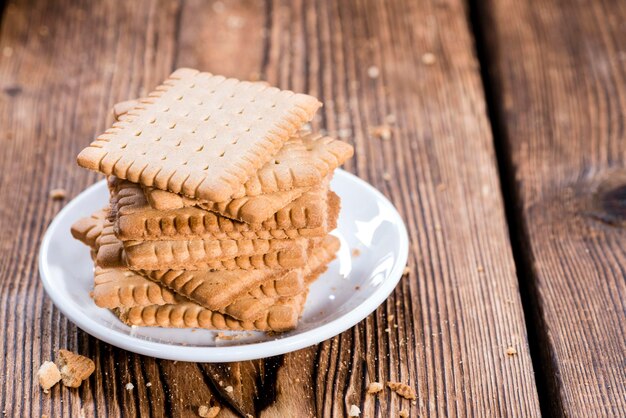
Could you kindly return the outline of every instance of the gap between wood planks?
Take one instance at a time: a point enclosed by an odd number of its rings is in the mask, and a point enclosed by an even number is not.
[[[476,55],[480,64],[480,70],[489,122],[491,126],[503,200],[506,219],[519,284],[520,294],[525,320],[528,341],[542,416],[547,417],[558,416],[563,409],[558,394],[558,383],[555,378],[556,371],[549,352],[547,329],[538,299],[538,293],[535,280],[530,267],[531,255],[528,249],[530,240],[524,226],[520,210],[521,200],[516,189],[512,160],[508,142],[504,140],[504,118],[501,112],[501,104],[496,92],[499,87],[496,78],[489,72],[489,63],[493,61],[495,52],[490,49],[486,38],[485,27],[489,24],[490,16],[485,12],[486,3],[479,0],[467,0],[469,24],[475,43]]]

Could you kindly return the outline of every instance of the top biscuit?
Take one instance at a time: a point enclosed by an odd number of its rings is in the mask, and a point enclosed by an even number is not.
[[[274,156],[286,141],[311,119],[321,104],[314,97],[275,88],[259,83],[245,82],[183,68],[176,71],[146,99],[129,111],[79,154],[78,163],[83,167],[152,187],[199,199],[221,202],[231,199],[251,176]]]

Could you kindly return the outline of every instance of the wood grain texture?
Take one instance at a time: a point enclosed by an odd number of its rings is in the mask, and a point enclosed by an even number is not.
[[[0,408],[9,415],[90,416],[195,416],[199,407],[219,398],[224,406],[221,416],[234,416],[236,410],[262,416],[345,416],[351,405],[358,405],[365,416],[396,416],[401,409],[411,410],[411,416],[464,415],[538,416],[539,408],[495,163],[492,140],[465,8],[461,0],[399,1],[189,1],[77,2],[33,0],[10,3],[3,18],[0,36],[0,115],[2,127],[0,195],[12,197],[0,201],[0,324],[0,372]],[[50,188],[65,187],[70,199],[97,178],[76,166],[75,156],[104,126],[105,115],[114,102],[143,95],[175,67],[186,65],[241,78],[261,78],[280,86],[317,95],[326,105],[313,125],[354,143],[357,154],[346,168],[375,185],[395,203],[408,225],[411,240],[410,271],[387,301],[358,326],[315,347],[267,360],[224,365],[177,363],[130,354],[89,337],[67,321],[44,295],[36,270],[37,249],[46,226],[63,205],[48,198]],[[59,348],[68,348],[95,359],[97,371],[77,392],[56,387],[46,396],[38,388],[32,370]],[[376,397],[364,393],[368,382],[390,380],[411,384],[419,394],[415,405],[387,391]],[[392,122],[392,139],[384,141],[370,135],[371,127]],[[232,395],[225,395],[219,382],[233,385]],[[516,347],[518,355],[506,355],[508,346]]]
[[[554,408],[565,416],[626,416],[626,284],[625,280],[626,214],[626,133],[626,75],[624,54],[626,3],[617,1],[578,2],[551,0],[533,3],[505,0],[484,2],[481,12],[486,33],[489,64],[502,132],[512,169],[511,184],[517,199],[517,213],[525,260],[528,266],[537,327]]]

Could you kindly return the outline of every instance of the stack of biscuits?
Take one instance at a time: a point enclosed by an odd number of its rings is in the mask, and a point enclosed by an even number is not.
[[[145,98],[120,104],[113,108],[116,122],[78,155],[78,165],[107,175],[110,194],[110,206],[74,223],[72,235],[90,247],[95,265],[93,299],[98,306],[110,309],[128,325],[238,330],[285,331],[296,327],[306,299],[309,285],[326,269],[339,247],[338,239],[328,233],[336,227],[340,204],[339,197],[328,188],[333,171],[354,154],[349,144],[303,130],[322,104],[313,97],[271,87],[265,83],[240,81],[189,69],[179,69]]]

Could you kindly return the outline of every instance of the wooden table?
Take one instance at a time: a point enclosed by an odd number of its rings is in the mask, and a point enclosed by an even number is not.
[[[263,417],[344,416],[353,404],[366,416],[397,416],[401,408],[416,416],[626,416],[626,408],[626,98],[626,1],[518,0],[463,0],[229,1],[176,0],[90,1],[14,0],[4,6],[0,39],[0,409],[8,416],[192,416],[214,396],[222,404],[222,416],[236,416],[235,410]],[[93,339],[67,321],[45,295],[37,273],[37,250],[47,225],[66,202],[99,178],[77,167],[74,156],[104,128],[107,112],[116,101],[142,96],[179,65],[247,79],[256,78],[319,97],[325,105],[314,125],[355,144],[356,155],[346,168],[377,187],[396,204],[410,231],[410,271],[387,301],[358,326],[319,345],[298,352],[259,361],[219,365],[167,362],[132,354]],[[56,386],[47,396],[40,391],[34,375],[38,366],[63,347],[91,356],[98,369],[78,391]],[[365,394],[369,381],[410,383],[419,394],[415,406],[386,390],[378,397]],[[384,141],[371,134],[372,127],[390,125],[392,137]],[[68,191],[66,201],[54,201],[47,196],[54,187]],[[219,393],[219,380],[233,386],[233,393]]]

